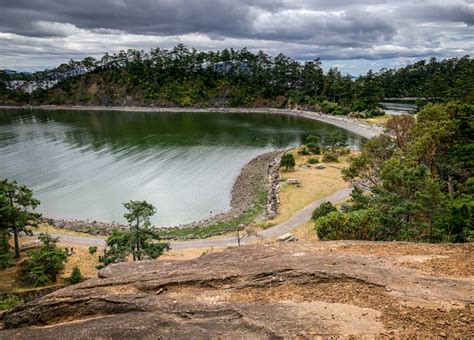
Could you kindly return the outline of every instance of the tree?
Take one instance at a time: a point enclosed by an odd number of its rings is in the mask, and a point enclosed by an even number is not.
[[[15,181],[10,182],[6,179],[0,182],[0,227],[4,232],[13,233],[15,254],[16,258],[20,257],[19,238],[20,233],[31,234],[31,231],[26,227],[31,226],[35,226],[40,216],[41,215],[32,211],[39,205],[40,201],[34,198],[33,197],[33,191],[25,186],[21,186]]]
[[[415,124],[415,118],[411,115],[401,115],[399,116],[394,116],[389,119],[386,124],[386,132],[394,136],[397,143],[398,148],[403,151],[406,151],[406,147],[412,142],[413,138],[413,128]]]
[[[370,189],[370,188],[378,186],[380,183],[380,174],[381,168],[384,162],[392,158],[396,150],[396,146],[393,139],[389,136],[385,135],[381,135],[374,137],[365,143],[360,154],[349,159],[350,166],[343,169],[342,173],[344,180],[349,181],[356,185]]]
[[[79,267],[78,266],[74,266],[70,277],[68,280],[70,284],[74,284],[82,282],[84,279],[81,272]]]
[[[155,207],[151,204],[145,201],[132,201],[123,204],[127,211],[124,216],[129,223],[129,230],[124,231],[114,230],[106,242],[108,248],[100,261],[105,265],[112,263],[122,262],[126,261],[128,255],[131,254],[134,261],[146,259],[155,259],[162,255],[165,251],[169,250],[169,243],[158,242],[160,239],[159,233],[154,230],[151,226],[150,217],[156,213]]]
[[[320,140],[318,136],[312,135],[310,135],[305,138],[305,140],[306,144],[310,152],[314,154],[320,154],[321,151],[320,146]]]
[[[280,163],[280,167],[285,167],[286,170],[292,169],[294,168],[296,164],[294,156],[290,153],[285,153],[282,157]]]
[[[28,252],[29,258],[21,264],[19,275],[20,281],[26,285],[43,286],[57,281],[57,276],[63,269],[68,256],[66,252],[56,247],[57,240],[48,234],[41,233],[39,236],[41,243],[40,249]]]
[[[325,139],[325,144],[329,146],[333,152],[337,147],[346,147],[347,145],[347,138],[342,132],[338,131],[327,135]]]
[[[249,237],[253,235],[256,235],[256,231],[252,228],[248,226],[242,224],[238,226],[234,228],[233,228],[232,232],[236,238],[238,245],[239,248],[241,246],[241,242],[245,237]]]

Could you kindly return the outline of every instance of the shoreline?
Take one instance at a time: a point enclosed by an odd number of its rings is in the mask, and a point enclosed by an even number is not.
[[[244,166],[235,181],[231,193],[231,201],[229,210],[206,218],[202,220],[175,226],[155,228],[160,231],[168,232],[178,229],[201,227],[206,227],[231,220],[243,214],[248,209],[255,205],[260,190],[252,190],[258,181],[246,180],[251,175],[258,177],[253,171],[256,167],[260,172],[260,185],[266,186],[265,190],[267,199],[265,211],[267,216],[275,216],[277,212],[278,200],[278,185],[274,177],[269,173],[275,166],[276,160],[283,154],[285,150],[277,150],[257,156]],[[225,113],[274,114],[301,117],[326,123],[342,128],[348,131],[366,138],[371,138],[383,132],[382,128],[350,118],[343,116],[334,116],[318,112],[290,109],[264,108],[212,108],[156,107],[125,106],[121,107],[115,106],[82,106],[60,105],[40,105],[38,106],[0,106],[0,110],[5,109],[32,110],[64,110],[87,111],[111,111],[134,112],[186,112]],[[113,229],[123,230],[129,227],[115,222],[107,222],[61,218],[56,219],[44,217],[43,220],[55,227],[95,235],[109,235]]]
[[[262,210],[262,216],[269,213],[276,214],[276,209],[274,193],[275,193],[275,182],[269,181],[269,177],[274,178],[274,174],[271,174],[285,150],[275,150],[255,157],[243,166],[238,176],[234,182],[231,193],[230,209],[226,211],[208,217],[201,220],[179,225],[167,227],[156,227],[155,231],[171,232],[177,229],[185,229],[199,227],[205,228],[218,223],[224,223],[240,216],[257,204],[256,203],[260,193],[264,192],[267,199],[265,206]],[[110,235],[113,230],[122,230],[129,229],[127,225],[115,222],[106,222],[94,220],[86,220],[62,218],[56,218],[42,217],[43,221],[54,227],[87,234],[105,236]],[[176,238],[170,237],[167,239],[174,239]]]
[[[344,116],[339,116],[329,115],[321,112],[300,110],[296,109],[264,108],[230,108],[225,107],[207,108],[165,107],[122,106],[91,106],[69,105],[47,105],[25,106],[6,106],[0,106],[0,110],[5,109],[34,110],[64,110],[87,111],[112,111],[135,112],[149,112],[202,113],[251,113],[274,114],[301,117],[326,123],[342,128],[348,131],[369,139],[379,134],[383,133],[383,128]]]

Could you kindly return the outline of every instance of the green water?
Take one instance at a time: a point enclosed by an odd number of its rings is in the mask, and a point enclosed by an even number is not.
[[[38,211],[49,217],[98,220],[103,221],[122,221],[123,210],[122,203],[132,199],[148,200],[156,206],[158,212],[153,221],[156,225],[167,226],[191,222],[228,209],[232,186],[242,167],[255,156],[273,150],[296,146],[309,134],[323,136],[341,129],[327,124],[300,118],[266,114],[113,112],[103,111],[60,111],[0,110],[0,178],[14,179],[33,188],[35,195],[42,201]],[[363,138],[350,133],[345,133],[349,145],[357,147]]]

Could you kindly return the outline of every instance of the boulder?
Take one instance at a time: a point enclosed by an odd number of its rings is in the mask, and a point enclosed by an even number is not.
[[[298,238],[294,236],[290,233],[287,233],[282,235],[277,238],[277,241],[282,242],[290,242],[297,241],[298,239]]]

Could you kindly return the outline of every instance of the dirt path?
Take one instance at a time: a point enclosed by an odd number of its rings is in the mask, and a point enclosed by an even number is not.
[[[246,244],[254,243],[265,238],[277,237],[288,232],[307,221],[311,218],[312,211],[322,203],[326,201],[334,203],[342,200],[350,195],[351,188],[344,188],[334,193],[329,196],[315,201],[296,213],[288,220],[260,232],[255,236],[243,239],[241,243]],[[171,249],[209,248],[213,247],[218,248],[225,247],[230,245],[235,246],[237,240],[233,237],[221,237],[223,238],[203,239],[198,239],[189,241],[175,242],[171,242]],[[57,233],[52,233],[52,237],[57,237],[60,241],[65,243],[86,245],[105,246],[105,238],[68,235]]]

